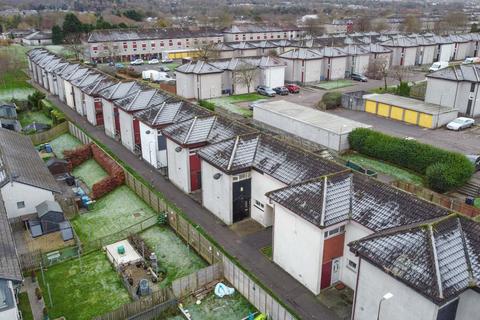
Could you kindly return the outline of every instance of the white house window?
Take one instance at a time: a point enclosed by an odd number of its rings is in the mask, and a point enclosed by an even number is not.
[[[341,226],[324,232],[324,238],[326,239],[345,232],[345,226],[343,225]]]
[[[353,261],[349,259],[348,260],[347,267],[353,271],[356,272],[357,270],[357,263],[356,263]]]
[[[255,207],[263,212],[264,210],[264,204],[261,202],[257,200],[255,200],[254,205]]]
[[[23,201],[19,201],[21,202],[17,202],[17,208],[20,209],[25,208],[25,202]]]

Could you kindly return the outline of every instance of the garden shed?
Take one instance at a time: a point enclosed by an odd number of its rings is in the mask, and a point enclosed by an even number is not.
[[[108,245],[104,247],[108,258],[115,268],[121,265],[126,264],[134,264],[138,262],[143,260],[142,256],[135,250],[128,240],[122,240],[115,243]]]
[[[36,206],[37,215],[41,225],[43,233],[44,234],[52,232],[59,231],[61,222],[65,221],[63,211],[58,203],[59,202],[47,200]]]
[[[62,159],[54,158],[50,158],[46,163],[47,166],[49,170],[52,174],[53,175],[63,174],[69,172],[69,166],[68,161]]]

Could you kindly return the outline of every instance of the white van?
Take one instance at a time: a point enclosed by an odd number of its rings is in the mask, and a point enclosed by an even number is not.
[[[438,62],[434,62],[429,69],[430,72],[432,72],[440,70],[448,67],[449,65],[449,63],[444,61],[440,61]]]
[[[480,63],[480,58],[478,57],[469,57],[465,59],[462,63],[462,64],[466,65],[464,64],[469,64]]]

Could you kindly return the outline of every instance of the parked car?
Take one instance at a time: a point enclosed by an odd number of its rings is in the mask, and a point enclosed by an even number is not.
[[[132,61],[129,63],[132,65],[142,65],[144,63],[143,59],[136,59]]]
[[[171,69],[165,66],[160,66],[159,69],[160,71],[165,72],[169,72],[170,70]]]
[[[474,125],[475,121],[474,119],[465,117],[459,117],[452,121],[447,124],[447,129],[458,131],[471,127]]]
[[[300,91],[300,87],[297,85],[293,84],[290,84],[286,85],[286,87],[289,91],[291,93],[299,93]]]
[[[447,68],[449,65],[449,63],[445,61],[437,61],[439,62],[434,62],[429,69],[430,72],[432,72]]]
[[[161,62],[159,60],[155,58],[156,59],[152,59],[148,61],[148,64],[158,64]]]
[[[274,90],[276,94],[283,95],[287,95],[289,94],[289,90],[285,87],[284,86],[280,87],[273,88],[273,90]]]
[[[115,63],[115,68],[120,69],[126,68],[125,67],[125,65],[121,63]]]
[[[365,76],[361,74],[356,73],[352,73],[351,75],[351,79],[355,81],[366,82],[368,81],[368,78]]]
[[[253,101],[253,102],[249,104],[249,109],[252,110],[256,107],[263,103],[269,101],[266,99],[258,99],[260,100]]]
[[[171,63],[174,61],[172,59],[166,58],[164,59],[162,59],[161,62],[164,63]]]
[[[259,94],[271,97],[274,97],[276,95],[275,91],[271,88],[266,86],[258,86],[256,90]]]
[[[469,64],[480,63],[480,57],[469,57],[465,59],[462,63],[462,64],[466,65],[464,64]]]
[[[475,166],[475,171],[479,171],[480,169],[480,155],[466,155],[467,159]]]

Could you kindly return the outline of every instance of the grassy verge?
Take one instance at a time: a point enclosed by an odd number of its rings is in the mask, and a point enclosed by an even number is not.
[[[253,112],[247,108],[238,106],[236,103],[253,101],[261,99],[268,99],[268,97],[263,96],[256,93],[246,93],[248,94],[234,95],[225,97],[215,98],[206,101],[213,103],[217,107],[222,108],[226,110],[243,116],[244,117],[253,117]]]
[[[50,318],[53,319],[63,316],[67,319],[88,320],[95,316],[101,315],[111,311],[126,303],[130,302],[129,296],[118,275],[113,269],[104,253],[100,251],[95,252],[85,255],[81,259],[76,259],[61,263],[51,267],[44,271],[45,279],[50,289],[51,299],[49,298],[48,289],[40,272],[37,275],[39,283],[41,287]]]
[[[260,249],[260,252],[270,260],[274,259],[273,258],[273,250],[272,246],[267,246]]]
[[[352,86],[356,83],[350,80],[343,79],[341,80],[333,80],[329,81],[321,82],[318,84],[314,85],[315,87],[326,90],[330,90],[335,89]]]
[[[407,170],[388,163],[370,158],[360,154],[354,153],[346,154],[341,157],[345,160],[349,160],[359,165],[373,170],[377,172],[391,176],[397,179],[413,183],[417,185],[424,186],[424,181],[423,177],[417,174]]]
[[[27,292],[23,292],[18,294],[19,303],[18,307],[22,314],[22,319],[25,320],[32,320],[34,319],[33,314]]]

